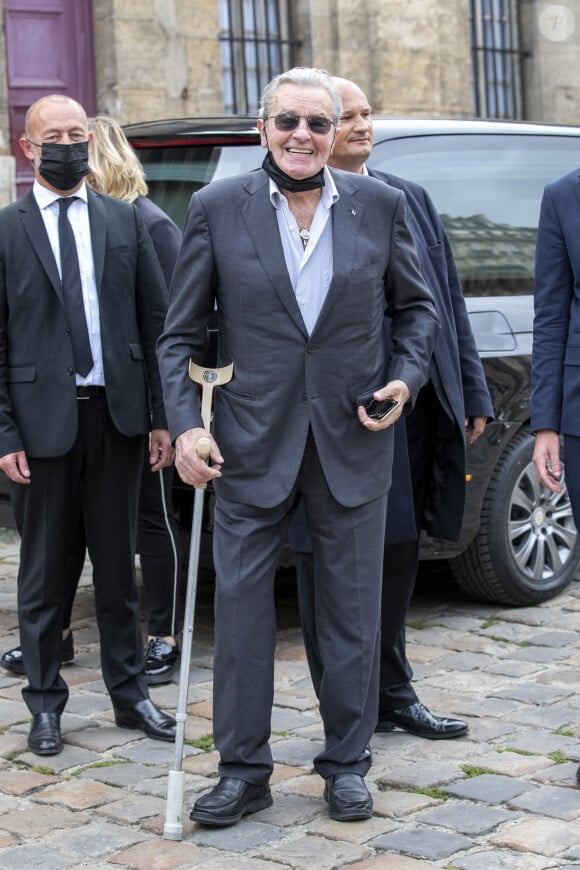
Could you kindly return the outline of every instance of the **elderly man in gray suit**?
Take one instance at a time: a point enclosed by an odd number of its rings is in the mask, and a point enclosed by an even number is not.
[[[315,593],[323,672],[319,695],[326,742],[313,764],[325,781],[324,796],[333,820],[368,819],[373,803],[363,778],[371,766],[370,741],[377,717],[381,573],[386,507],[393,451],[392,422],[411,404],[426,377],[438,323],[407,223],[405,196],[378,181],[326,168],[341,113],[340,95],[326,71],[296,68],[274,78],[264,89],[259,127],[266,156],[260,171],[214,183],[192,196],[172,286],[166,327],[158,345],[166,408],[180,476],[193,486],[213,479],[216,493],[214,556],[216,570],[214,696],[214,742],[220,753],[219,784],[197,800],[190,817],[209,826],[227,825],[272,803],[269,781],[273,765],[269,744],[276,635],[274,577],[289,516],[299,496],[303,497],[321,582]],[[205,435],[196,393],[188,377],[188,359],[203,359],[207,321],[217,302],[220,320],[218,367],[234,362],[234,379],[217,393],[209,467],[197,456],[196,441]],[[373,399],[398,401],[398,408],[387,420],[372,419],[363,408]],[[393,319],[393,347],[389,358],[382,329],[385,309]]]

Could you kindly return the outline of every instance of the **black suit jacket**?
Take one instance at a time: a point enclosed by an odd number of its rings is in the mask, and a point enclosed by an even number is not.
[[[169,288],[173,274],[182,239],[182,234],[180,229],[166,213],[150,199],[144,196],[140,196],[135,200],[135,204],[143,218],[146,227],[152,240],[154,249],[159,260],[167,288]]]
[[[424,188],[415,183],[390,174],[369,170],[370,175],[405,193],[409,207],[409,223],[421,260],[424,277],[432,293],[440,324],[429,369],[429,378],[434,387],[441,410],[438,421],[434,421],[426,437],[436,438],[436,458],[430,480],[425,481],[429,494],[426,511],[421,522],[430,535],[455,540],[459,537],[463,518],[465,499],[465,418],[471,416],[493,417],[493,408],[483,369],[472,332],[456,267],[448,238],[437,210]],[[409,486],[402,485],[394,475],[389,501],[389,517],[409,515],[409,506],[405,501],[410,493]],[[404,472],[404,465],[395,461],[394,468]]]
[[[61,456],[73,446],[77,431],[77,407],[74,363],[59,275],[39,207],[32,193],[0,211],[0,456],[24,449],[31,458]],[[119,432],[128,437],[144,434],[152,428],[167,428],[154,344],[162,330],[167,304],[164,280],[158,260],[138,209],[134,205],[88,190],[88,207],[99,309],[107,402],[112,419]]]

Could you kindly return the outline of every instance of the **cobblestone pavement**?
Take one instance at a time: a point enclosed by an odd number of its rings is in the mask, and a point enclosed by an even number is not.
[[[375,813],[371,821],[340,823],[329,820],[322,797],[322,783],[310,766],[323,737],[291,599],[281,604],[272,746],[276,764],[273,780],[274,806],[226,829],[206,829],[187,820],[194,798],[215,783],[217,757],[211,746],[212,634],[209,591],[200,600],[192,661],[184,767],[186,772],[184,837],[180,842],[163,839],[168,768],[173,764],[173,747],[116,727],[100,674],[89,572],[86,568],[74,613],[75,662],[63,671],[72,693],[62,721],[65,749],[59,756],[40,758],[26,751],[29,714],[21,698],[22,680],[0,672],[0,870],[122,867],[137,870],[282,870],[328,870],[345,867],[359,870],[417,870],[435,868],[544,870],[580,866],[580,791],[574,778],[580,757],[580,582],[555,600],[533,608],[513,609],[469,602],[450,584],[421,583],[409,617],[408,646],[420,697],[434,712],[455,714],[469,720],[469,736],[451,741],[426,741],[398,731],[373,737],[374,764],[367,780],[374,797]],[[0,543],[0,620],[3,651],[17,642],[16,597],[17,543]],[[153,700],[165,709],[176,708],[176,682],[150,690]]]

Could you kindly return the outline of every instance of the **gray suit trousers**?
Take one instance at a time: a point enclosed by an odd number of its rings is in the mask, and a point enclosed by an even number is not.
[[[275,574],[290,514],[299,496],[303,498],[313,545],[316,582],[313,598],[322,668],[319,697],[325,733],[325,747],[314,760],[314,767],[324,778],[341,771],[366,775],[371,763],[370,742],[377,720],[379,676],[379,628],[383,549],[387,495],[357,508],[345,508],[334,499],[327,485],[312,435],[309,435],[296,485],[285,501],[273,508],[265,509],[221,499],[218,490],[215,513],[214,558],[216,571],[214,693],[214,742],[221,756],[220,775],[237,777],[257,785],[267,781],[274,765],[269,745],[271,714],[273,701],[276,622],[274,591]]]

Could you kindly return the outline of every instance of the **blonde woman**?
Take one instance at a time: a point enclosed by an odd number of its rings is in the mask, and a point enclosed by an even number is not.
[[[148,625],[149,641],[146,653],[145,674],[150,685],[169,681],[179,659],[179,649],[175,640],[180,568],[179,534],[171,501],[173,467],[164,469],[162,473],[151,473],[149,453],[144,458],[140,497],[137,544],[148,610]],[[153,242],[168,289],[181,241],[181,232],[174,222],[154,203],[147,197],[148,190],[142,165],[118,123],[110,117],[99,115],[88,121],[92,139],[89,160],[92,172],[88,179],[92,187],[98,191],[135,204],[140,210]]]

